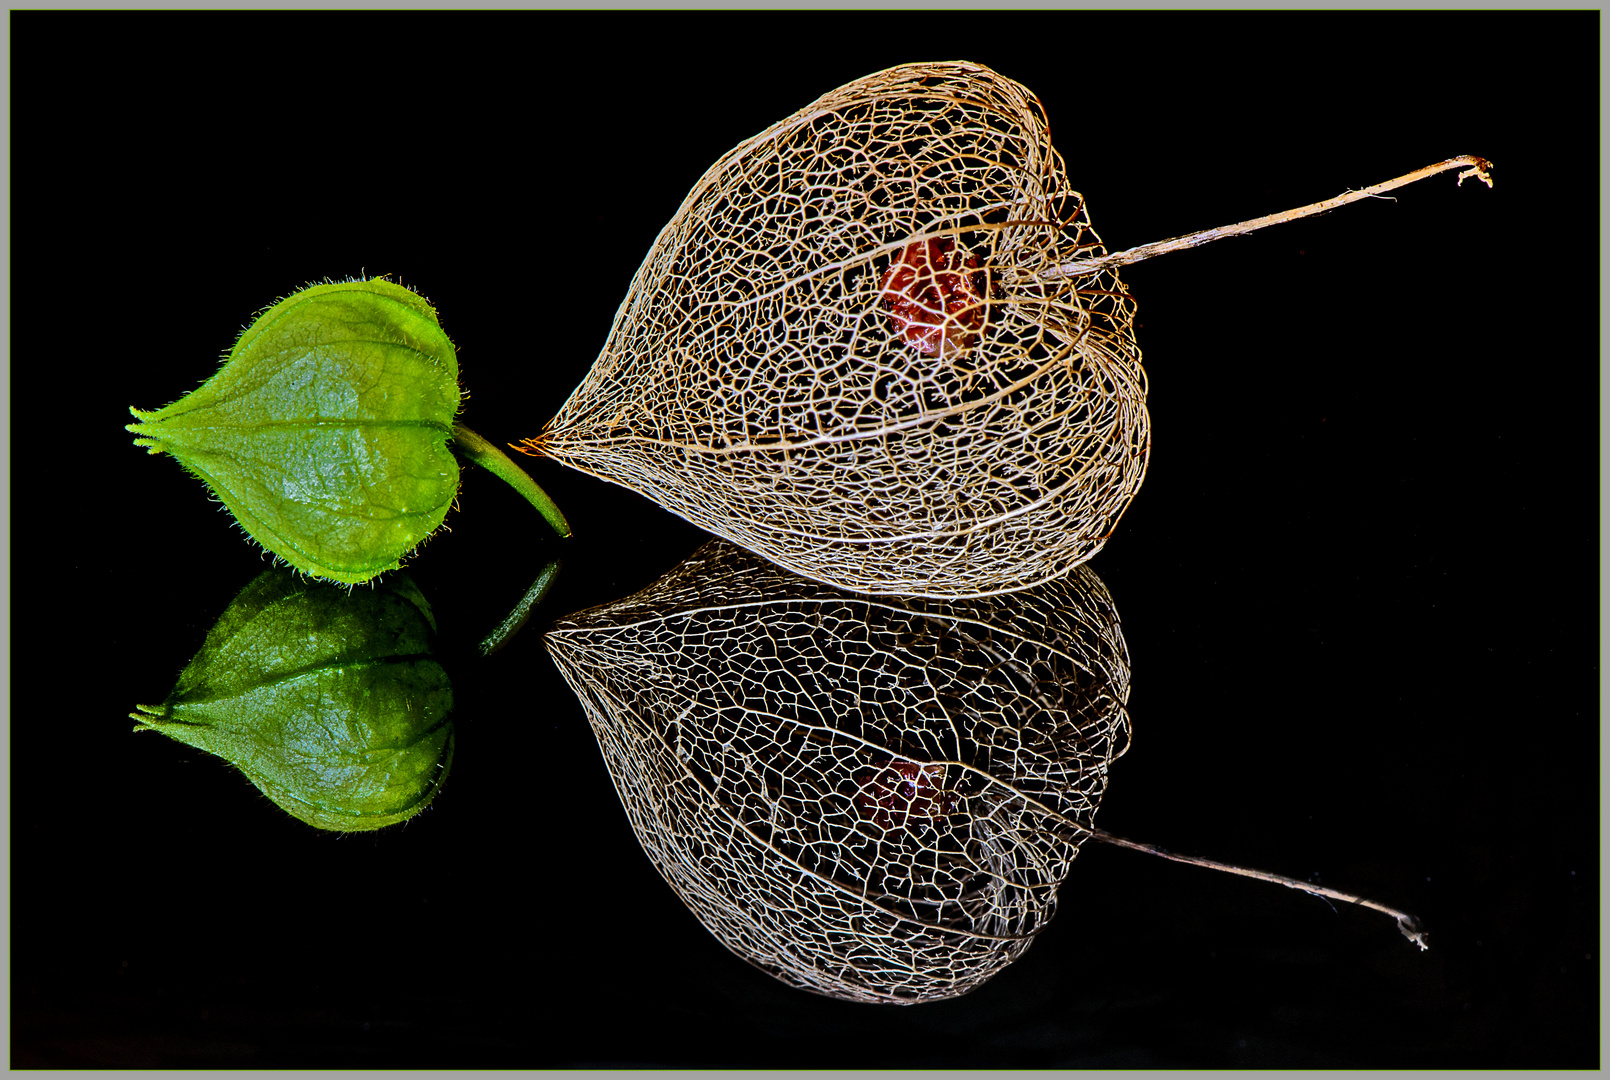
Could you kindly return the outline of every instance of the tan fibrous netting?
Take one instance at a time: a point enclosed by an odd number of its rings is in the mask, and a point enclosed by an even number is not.
[[[1021,954],[1054,913],[1058,890],[1102,799],[1111,762],[1128,748],[1129,659],[1110,596],[1088,567],[1014,595],[951,601],[881,598],[847,593],[799,577],[719,539],[636,596],[561,620],[546,638],[548,650],[584,706],[631,824],[652,862],[703,924],[730,950],[792,986],[851,1001],[913,1003],[956,996],[977,987]]]
[[[730,151],[700,180],[640,266],[599,359],[556,417],[522,447],[636,491],[698,525],[815,580],[874,594],[967,598],[1019,589],[1063,575],[1100,549],[1143,479],[1150,446],[1145,380],[1132,328],[1133,303],[1113,271],[1069,277],[1057,267],[1104,251],[1053,147],[1041,105],[1025,88],[977,64],[929,63],[893,68],[846,85]]]

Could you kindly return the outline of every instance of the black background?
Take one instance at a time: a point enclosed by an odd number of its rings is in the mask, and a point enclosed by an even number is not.
[[[500,1067],[585,1066],[1595,1066],[1599,1063],[1596,271],[1598,15],[1018,13],[725,14],[13,14],[11,1062],[15,1066]],[[315,279],[384,272],[431,297],[459,350],[468,424],[498,443],[535,435],[597,356],[636,265],[701,172],[732,146],[840,84],[898,62],[957,58],[980,61],[1036,91],[1098,232],[1115,249],[1296,206],[1466,152],[1495,161],[1495,189],[1442,176],[1320,218],[1137,265],[1123,273],[1138,301],[1155,441],[1148,481],[1094,566],[1114,595],[1133,657],[1135,747],[1115,768],[1101,824],[1131,837],[1352,889],[1421,915],[1433,947],[1421,955],[1383,918],[1268,885],[1089,845],[1063,888],[1058,918],[1019,962],[969,997],[909,1009],[853,1005],[789,990],[726,952],[688,914],[637,848],[579,707],[548,661],[535,627],[485,661],[472,650],[559,545],[529,507],[485,472],[467,472],[457,513],[411,565],[441,624],[459,701],[458,758],[440,798],[408,826],[372,835],[322,835],[286,817],[219,761],[131,728],[130,707],[161,699],[229,599],[267,564],[193,478],[129,444],[127,407],[158,408],[202,382],[255,310]],[[702,534],[636,496],[544,461],[526,460],[578,533],[543,619],[634,592],[691,552]]]

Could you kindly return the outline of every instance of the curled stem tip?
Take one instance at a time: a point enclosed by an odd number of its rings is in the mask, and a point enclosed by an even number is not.
[[[561,511],[548,495],[517,465],[500,449],[472,430],[461,424],[454,424],[452,429],[455,446],[464,457],[488,470],[510,485],[533,505],[561,538],[572,536],[572,530]]]
[[[1052,270],[1047,276],[1055,278],[1082,276],[1134,263],[1158,255],[1202,245],[1220,239],[1247,234],[1268,227],[1327,212],[1363,199],[1380,196],[1388,191],[1455,168],[1463,168],[1457,178],[1459,186],[1465,179],[1476,178],[1492,188],[1492,163],[1478,156],[1464,155],[1445,160],[1366,188],[1348,191],[1339,196],[1231,225],[1209,229],[1096,257],[1076,259]]]
[[[1368,908],[1393,917],[1401,933],[1423,951],[1427,949],[1426,932],[1419,920],[1407,913],[1357,895],[1320,886],[1285,876],[1199,857],[1180,855],[1155,846],[1126,839],[1099,829],[1080,826],[1079,830],[1096,840],[1167,859],[1278,884],[1314,895]]]
[[[541,572],[509,615],[480,643],[480,651],[485,655],[490,655],[501,649],[528,621],[532,612],[550,590],[562,566],[562,559],[553,559]]]

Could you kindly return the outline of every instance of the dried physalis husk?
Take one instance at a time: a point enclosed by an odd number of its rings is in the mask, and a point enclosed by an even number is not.
[[[638,492],[692,522],[815,580],[872,593],[962,598],[1020,589],[1064,574],[1102,548],[1145,476],[1150,446],[1146,380],[1133,330],[1134,305],[1115,268],[1128,262],[1342,205],[1459,164],[1486,180],[1485,161],[1458,159],[1297,211],[1108,255],[1094,232],[1081,193],[1071,190],[1040,104],[1026,88],[980,65],[956,62],[899,66],[845,85],[733,149],[701,178],[638,268],[601,356],[558,414],[525,448]]]
[[[1074,283],[1050,274],[1073,253],[1100,250],[1078,194],[1069,190],[1038,102],[1023,87],[975,64],[904,66],[850,83],[732,150],[704,176],[658,239],[633,281],[602,355],[556,418],[524,448],[640,492],[681,516],[811,578],[863,591],[935,596],[987,594],[1058,576],[1099,550],[1144,475],[1149,444],[1144,378],[1131,327],[1132,303],[1111,272]]]
[[[549,651],[583,705],[632,826],[651,861],[696,916],[728,949],[790,985],[841,999],[909,1004],[966,994],[1020,956],[1054,913],[1059,888],[1084,840],[1093,840],[1281,885],[1392,915],[1406,938],[1425,948],[1425,931],[1412,916],[1375,901],[1294,878],[1177,853],[1117,836],[1093,825],[1112,762],[1129,748],[1129,659],[1111,598],[1089,567],[1013,594],[951,601],[859,595],[811,582],[723,541],[713,541],[642,593],[561,620],[546,638]]]
[[[1128,747],[1128,659],[1111,599],[1089,568],[1012,596],[951,602],[858,596],[808,581],[723,541],[713,541],[643,593],[560,621],[545,641],[584,706],[635,832],[656,867],[705,926],[730,950],[792,986],[854,1001],[911,1003],[957,996],[979,985],[1020,955],[1048,920],[1082,837],[1074,825],[1091,826],[1105,790],[1109,764]]]

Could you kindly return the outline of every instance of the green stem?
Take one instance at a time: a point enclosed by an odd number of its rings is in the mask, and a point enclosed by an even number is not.
[[[501,649],[507,642],[528,620],[534,608],[547,594],[556,578],[561,567],[561,560],[555,558],[543,570],[516,606],[504,620],[479,646],[483,655],[489,655]]]
[[[561,511],[548,495],[517,465],[498,448],[478,434],[461,424],[454,424],[452,429],[455,446],[471,461],[486,469],[506,482],[528,500],[542,515],[561,538],[572,536],[572,530]]]

